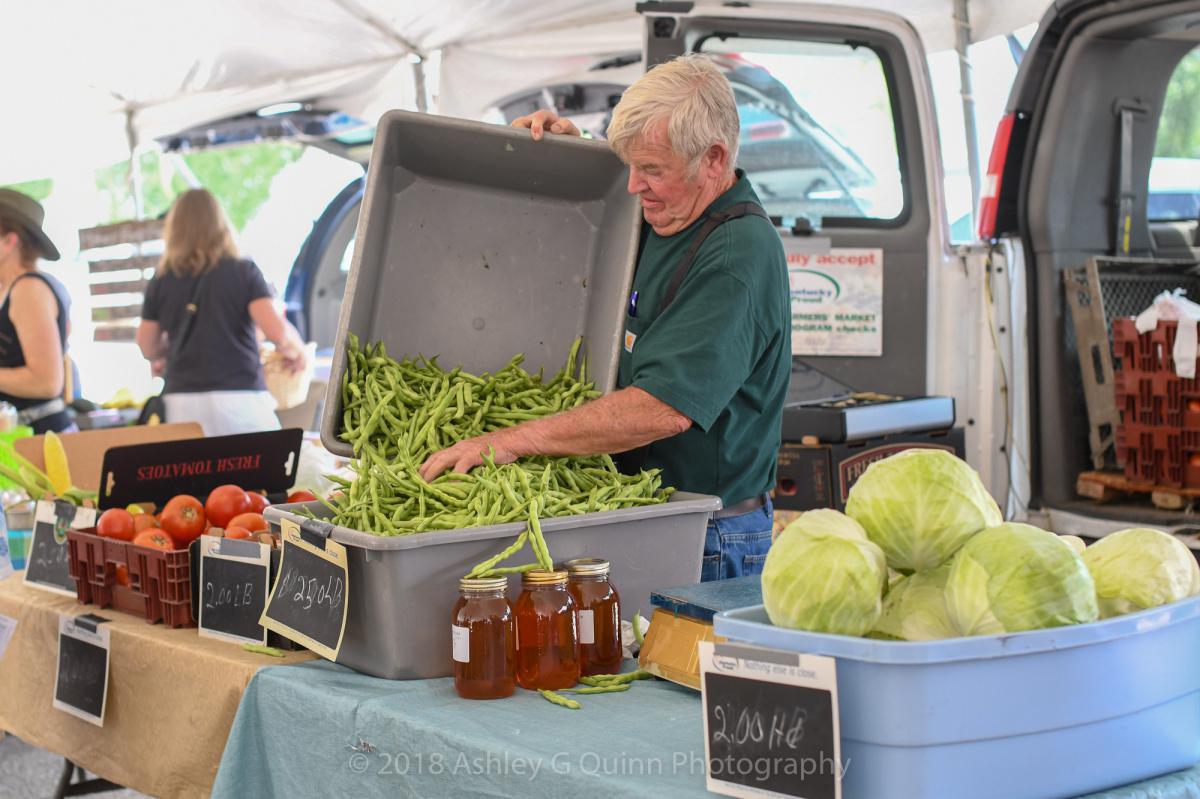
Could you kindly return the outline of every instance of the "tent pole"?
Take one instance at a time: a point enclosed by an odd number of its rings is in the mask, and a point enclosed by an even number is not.
[[[415,102],[417,111],[423,113],[428,111],[426,81],[424,65],[424,58],[414,53],[409,59],[412,64],[413,75],[415,87]]]
[[[971,214],[973,219],[978,212],[981,180],[977,127],[973,89],[973,77],[968,47],[971,43],[971,30],[969,16],[969,0],[953,0],[955,29],[956,50],[959,58],[961,97],[964,121],[967,157],[972,199]]]
[[[131,107],[125,110],[125,129],[129,151],[128,174],[129,189],[133,198],[135,219],[142,219],[144,214],[144,198],[143,183],[138,160],[138,139],[134,121],[134,111]]]

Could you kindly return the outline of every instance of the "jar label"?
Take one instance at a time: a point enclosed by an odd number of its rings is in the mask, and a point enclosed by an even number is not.
[[[594,618],[594,610],[587,609],[578,611],[579,633],[579,643],[590,645],[595,643]]]
[[[454,660],[458,662],[467,663],[470,661],[469,652],[469,628],[461,626],[452,625],[452,655]]]

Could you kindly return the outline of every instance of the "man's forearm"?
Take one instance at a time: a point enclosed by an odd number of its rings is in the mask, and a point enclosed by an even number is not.
[[[629,387],[602,397],[572,410],[522,424],[496,434],[513,453],[519,456],[541,455],[564,456],[623,452],[687,431],[692,421],[665,403],[639,388]]]
[[[641,389],[630,386],[571,410],[465,440],[429,456],[419,470],[423,479],[432,480],[447,469],[465,472],[480,464],[490,450],[497,464],[510,463],[521,457],[537,455],[565,456],[623,452],[684,432],[693,424],[688,417]]]

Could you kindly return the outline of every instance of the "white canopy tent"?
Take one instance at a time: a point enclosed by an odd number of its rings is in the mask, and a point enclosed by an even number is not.
[[[0,50],[0,74],[5,75],[5,111],[0,129],[0,185],[116,162],[153,138],[283,101],[316,100],[323,106],[372,121],[388,108],[428,108],[446,114],[477,118],[494,99],[554,75],[580,70],[598,58],[639,49],[643,25],[632,0],[307,0],[212,0],[202,5],[143,0],[42,0],[36,3],[10,3],[6,9],[6,43]],[[955,0],[841,0],[840,4],[886,8],[906,15],[920,32],[929,52],[955,47]],[[970,0],[971,37],[977,41],[1039,20],[1049,0]]]

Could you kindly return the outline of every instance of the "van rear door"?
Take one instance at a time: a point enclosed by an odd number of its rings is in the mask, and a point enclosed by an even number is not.
[[[738,164],[745,170],[771,216],[780,219],[790,263],[810,267],[800,279],[793,275],[794,356],[843,384],[858,390],[915,395],[931,392],[932,375],[929,307],[934,306],[937,281],[930,278],[931,263],[940,264],[946,255],[946,230],[941,208],[940,158],[924,52],[915,29],[899,16],[877,10],[786,4],[716,4],[671,2],[642,4],[646,27],[645,64],[653,65],[687,51],[713,54],[735,88],[742,125]]]
[[[1149,0],[1069,0],[1051,5],[1021,65],[991,159],[981,210],[982,235],[1013,251],[1026,267],[1030,362],[1029,367],[1031,504],[1056,531],[1095,535],[1135,524],[1180,527],[1182,514],[1160,510],[1143,495],[1101,505],[1081,499],[1076,492],[1077,475],[1091,468],[1086,407],[1072,321],[1065,300],[1063,272],[1082,268],[1090,257],[1116,254],[1124,261],[1108,268],[1133,275],[1124,291],[1105,302],[1108,318],[1138,314],[1165,285],[1137,279],[1136,270],[1152,269],[1160,275],[1189,265],[1164,263],[1164,259],[1195,260],[1195,204],[1200,185],[1184,185],[1192,159],[1164,146],[1163,133],[1173,127],[1200,128],[1200,64],[1187,67],[1200,41],[1200,2]],[[1180,90],[1192,91],[1192,101],[1178,102]],[[1139,266],[1128,259],[1148,259],[1159,263]]]

